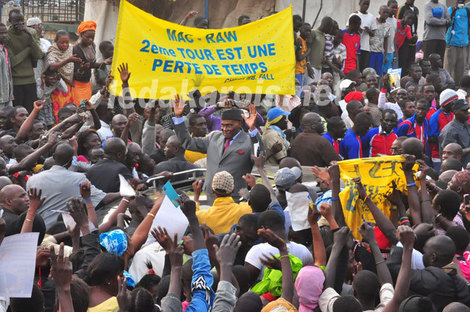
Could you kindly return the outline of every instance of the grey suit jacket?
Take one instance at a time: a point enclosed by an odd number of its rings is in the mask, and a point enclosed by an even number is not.
[[[205,137],[191,137],[184,123],[173,126],[176,134],[185,149],[199,152],[207,154],[207,169],[204,186],[204,190],[209,197],[212,197],[212,181],[214,174],[220,171],[226,171],[232,174],[234,178],[234,197],[238,197],[238,191],[246,186],[246,183],[242,176],[252,171],[253,163],[251,157],[253,153],[253,144],[259,143],[261,151],[264,152],[264,146],[259,132],[256,137],[251,138],[249,134],[243,131],[235,139],[225,152],[223,151],[224,147],[225,137],[221,131],[214,131]]]

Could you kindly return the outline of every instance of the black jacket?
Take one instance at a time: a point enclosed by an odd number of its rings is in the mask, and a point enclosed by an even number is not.
[[[422,270],[411,270],[410,292],[420,295],[429,297],[438,311],[442,311],[446,305],[452,302],[460,302],[467,305],[470,305],[470,291],[465,281],[456,274],[458,273],[454,270],[450,273],[446,273],[442,268],[429,266]],[[388,266],[394,279],[396,279],[400,270],[402,255],[402,248],[394,246],[387,261]]]

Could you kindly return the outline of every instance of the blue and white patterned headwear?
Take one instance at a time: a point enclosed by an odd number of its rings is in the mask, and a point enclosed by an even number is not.
[[[103,233],[99,236],[100,241],[100,245],[102,246],[110,253],[122,256],[127,249],[127,245],[128,243],[126,234],[121,229],[117,229],[112,231]]]

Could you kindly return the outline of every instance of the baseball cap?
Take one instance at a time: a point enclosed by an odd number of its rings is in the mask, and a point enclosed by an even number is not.
[[[343,79],[345,80],[341,81],[340,86],[341,91],[343,91],[350,87],[352,83],[353,84],[355,84],[357,83],[349,79]]]
[[[289,168],[285,167],[278,170],[275,175],[274,179],[275,185],[284,189],[288,189],[294,184],[297,179],[299,179],[302,173],[301,169],[297,167]]]

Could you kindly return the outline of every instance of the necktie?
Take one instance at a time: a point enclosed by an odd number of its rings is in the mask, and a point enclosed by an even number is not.
[[[227,150],[230,145],[230,139],[226,139],[225,145],[224,148],[224,152]]]

